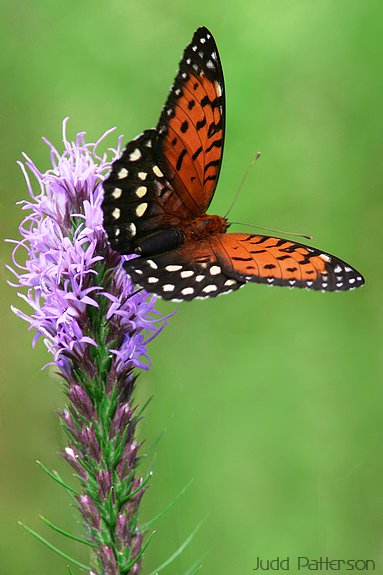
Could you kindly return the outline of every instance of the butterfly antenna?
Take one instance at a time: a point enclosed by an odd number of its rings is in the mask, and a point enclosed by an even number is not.
[[[236,191],[232,202],[227,212],[223,218],[227,218],[228,215],[234,206],[241,190],[250,171],[254,165],[261,155],[261,153],[257,152],[250,163]]]
[[[233,224],[252,227],[258,229],[275,232],[278,233],[286,235],[290,235],[298,237],[302,237],[310,240],[312,239],[312,235],[308,234],[292,232],[271,228],[261,226],[242,222],[230,222],[230,224]]]

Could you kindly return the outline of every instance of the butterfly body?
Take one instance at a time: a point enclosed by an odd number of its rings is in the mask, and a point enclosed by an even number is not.
[[[223,73],[216,44],[210,32],[202,26],[196,31],[181,60],[178,73],[155,129],[147,130],[128,143],[121,157],[113,163],[111,172],[104,184],[105,195],[103,203],[104,224],[112,248],[123,254],[136,254],[136,258],[127,260],[125,267],[134,282],[165,299],[182,300],[210,297],[235,290],[249,282],[327,291],[350,290],[365,283],[359,272],[341,260],[317,249],[281,238],[243,233],[226,233],[230,223],[224,217],[206,214],[216,188],[221,166],[225,126],[225,97]]]

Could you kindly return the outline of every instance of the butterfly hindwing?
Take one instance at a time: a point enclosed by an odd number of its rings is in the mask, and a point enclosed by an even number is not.
[[[335,291],[346,291],[363,285],[364,280],[360,273],[345,262],[334,256],[323,252],[313,247],[276,237],[239,233],[219,234],[211,238],[213,249],[222,268],[227,275],[241,281],[246,281],[279,286],[298,287],[312,290]]]
[[[178,192],[195,216],[203,214],[207,209],[214,194],[220,171],[224,141],[225,117],[225,93],[223,73],[216,44],[210,32],[202,26],[195,33],[191,42],[186,48],[179,66],[179,70],[163,110],[157,127],[160,137],[159,143],[163,158],[164,171],[171,176],[171,180]]]
[[[212,235],[208,240],[188,242],[179,248],[149,257],[133,259],[125,263],[125,267],[135,283],[165,299],[178,300],[190,300],[197,298],[214,297],[235,290],[249,282],[262,283],[269,285],[305,288],[311,290],[334,291],[345,291],[361,286],[364,282],[362,276],[353,268],[338,258],[306,245],[275,237],[237,233]]]
[[[194,242],[190,241],[176,249],[149,257],[141,257],[127,261],[124,266],[134,282],[150,292],[154,293],[167,300],[190,300],[196,298],[214,297],[224,293],[228,293],[237,289],[245,284],[245,280],[235,279],[225,273],[219,264],[219,257],[214,252],[210,241],[202,241]]]

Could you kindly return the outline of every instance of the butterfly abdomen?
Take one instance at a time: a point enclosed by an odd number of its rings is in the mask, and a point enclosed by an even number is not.
[[[139,241],[134,251],[141,256],[155,255],[156,254],[178,248],[185,240],[185,235],[180,229],[170,228],[153,234]]]

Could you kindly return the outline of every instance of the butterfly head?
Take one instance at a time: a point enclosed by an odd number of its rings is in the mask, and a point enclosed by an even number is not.
[[[191,220],[185,225],[184,232],[187,239],[194,240],[199,240],[207,238],[214,234],[221,233],[225,233],[229,226],[228,221],[223,217],[215,215],[208,215],[206,214]]]

